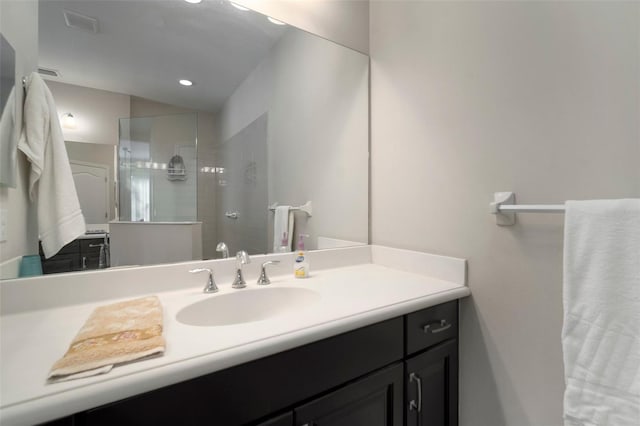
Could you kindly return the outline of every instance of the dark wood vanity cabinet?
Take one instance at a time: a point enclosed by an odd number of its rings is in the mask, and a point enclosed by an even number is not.
[[[458,384],[457,300],[408,314],[184,382],[169,386],[71,416],[74,425],[180,425],[325,426],[457,426]]]
[[[405,379],[406,401],[406,426],[454,426],[458,424],[458,302],[449,302],[410,314],[406,316],[406,370]]]
[[[343,426],[356,425],[379,426],[394,426],[403,424],[403,375],[404,369],[402,363],[397,363],[383,369],[311,401],[283,414],[257,424],[257,426]]]
[[[294,419],[293,412],[287,412],[287,413],[271,418],[256,425],[257,426],[293,426]]]
[[[59,250],[57,254],[48,259],[45,257],[41,243],[38,247],[44,274],[58,273],[97,269],[99,268],[100,250],[100,245],[106,241],[103,233],[101,236],[94,238],[79,238],[70,242]]]
[[[406,412],[407,426],[452,426],[458,424],[458,356],[457,339],[450,339],[406,361],[406,371],[405,382],[407,399],[408,403]]]
[[[342,426],[353,425],[386,426],[403,425],[403,364],[399,363],[375,373],[331,393],[299,407],[294,410],[295,426]]]
[[[80,245],[79,240],[74,240],[60,249],[57,254],[46,260],[41,243],[39,245],[39,252],[41,260],[43,272],[45,274],[77,271],[82,269],[80,254]]]

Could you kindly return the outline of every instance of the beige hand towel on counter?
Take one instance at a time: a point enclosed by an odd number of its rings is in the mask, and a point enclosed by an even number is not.
[[[74,339],[65,355],[53,365],[48,378],[52,381],[68,380],[109,372],[113,365],[132,361],[152,355],[163,353],[165,349],[165,343],[162,333],[162,309],[159,299],[154,296],[117,303],[96,308]]]

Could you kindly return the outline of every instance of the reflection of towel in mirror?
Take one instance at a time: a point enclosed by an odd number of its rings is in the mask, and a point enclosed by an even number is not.
[[[275,253],[279,252],[282,242],[283,234],[286,233],[288,240],[287,252],[291,250],[291,243],[293,235],[294,220],[294,216],[290,206],[276,206],[274,216],[273,252]]]
[[[0,158],[2,162],[0,169],[0,182],[13,187],[15,183],[15,172],[17,139],[14,132],[15,122],[15,85],[11,90],[0,116]]]
[[[63,246],[86,232],[86,226],[80,207],[60,125],[57,111],[52,94],[40,76],[33,72],[27,80],[27,92],[24,105],[23,130],[18,147],[27,157],[30,162],[29,195],[32,201],[37,200],[38,229],[44,253],[47,258],[56,254]]]

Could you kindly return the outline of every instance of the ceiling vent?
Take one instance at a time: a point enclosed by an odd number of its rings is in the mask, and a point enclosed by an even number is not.
[[[83,15],[79,13],[68,10],[64,10],[65,23],[67,27],[77,29],[88,32],[94,33],[98,33],[98,20],[94,18]]]
[[[39,67],[37,71],[40,74],[51,77],[60,77],[60,72],[56,70],[47,68]]]

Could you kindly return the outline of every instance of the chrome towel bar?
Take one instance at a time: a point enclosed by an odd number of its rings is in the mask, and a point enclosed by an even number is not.
[[[290,208],[291,211],[301,211],[306,213],[308,217],[312,217],[312,203],[311,201],[307,201],[304,205],[299,206]],[[277,201],[268,207],[270,211],[275,211],[275,210],[278,205]]]
[[[565,213],[565,207],[563,204],[547,205],[521,205],[515,204],[515,194],[512,192],[496,192],[494,195],[494,201],[490,203],[490,212],[496,216],[496,224],[502,226],[509,226],[515,224],[515,213]]]

